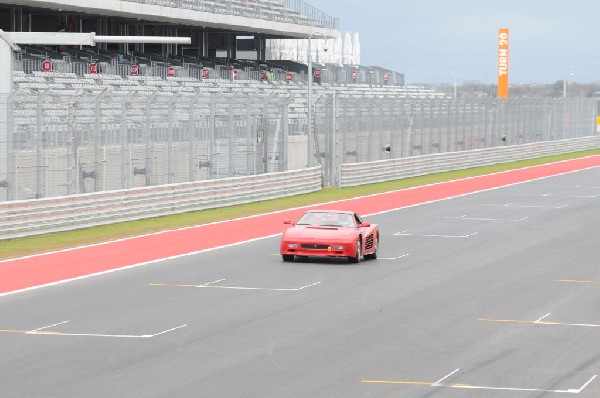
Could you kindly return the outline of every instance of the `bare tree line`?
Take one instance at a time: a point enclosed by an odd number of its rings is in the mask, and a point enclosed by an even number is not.
[[[535,98],[559,98],[564,96],[564,80],[559,80],[554,83],[548,84],[538,84],[532,83],[516,84],[510,85],[510,98],[516,98],[528,97]],[[465,97],[494,97],[498,94],[496,85],[473,82],[466,82],[458,86],[457,95]],[[574,98],[600,98],[600,83],[585,83],[567,82],[567,97]],[[454,85],[443,85],[435,88],[438,90],[446,93],[453,97]]]

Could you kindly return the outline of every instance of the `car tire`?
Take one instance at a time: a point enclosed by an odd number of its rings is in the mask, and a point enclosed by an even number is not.
[[[362,253],[362,244],[361,240],[360,236],[357,242],[357,249],[355,255],[355,257],[348,257],[348,261],[351,263],[358,263],[361,261]]]
[[[377,235],[375,245],[375,250],[372,254],[364,255],[364,258],[372,260],[377,259],[378,254],[379,242],[379,235]]]
[[[296,256],[292,255],[283,254],[282,257],[283,261],[286,262],[294,262],[294,257]]]

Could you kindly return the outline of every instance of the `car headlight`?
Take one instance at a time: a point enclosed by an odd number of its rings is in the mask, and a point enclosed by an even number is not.
[[[343,250],[344,248],[344,246],[342,245],[334,245],[333,247],[332,245],[332,250]]]
[[[298,244],[288,243],[287,246],[288,249],[296,249],[298,248]]]

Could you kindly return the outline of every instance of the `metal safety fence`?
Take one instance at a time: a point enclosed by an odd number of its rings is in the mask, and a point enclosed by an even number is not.
[[[62,95],[58,92],[14,94],[9,100],[9,128],[5,167],[0,168],[0,200],[15,200],[72,195],[102,191],[253,175],[283,171],[287,170],[285,146],[288,122],[287,115],[288,97],[233,94],[208,95],[204,94],[187,95],[182,94],[115,93],[108,91],[100,94]]]
[[[247,86],[225,94],[109,91],[94,94],[81,90],[75,95],[52,91],[37,93],[18,91],[8,99],[8,129],[0,137],[0,201],[24,200],[257,175],[306,168],[309,164],[322,166],[324,186],[340,186],[340,165],[395,159],[596,136],[596,101],[589,99],[517,99],[513,100],[412,98],[396,95],[368,95],[350,88],[319,88],[313,111],[312,141],[307,138],[307,99],[302,90],[275,89],[258,91]]]
[[[596,135],[597,101],[590,99],[516,99],[512,100],[478,99],[455,100],[451,99],[431,99],[391,98],[372,96],[354,96],[334,94],[316,100],[315,111],[315,160],[324,167],[326,185],[339,186],[339,165],[471,150],[577,138]]]

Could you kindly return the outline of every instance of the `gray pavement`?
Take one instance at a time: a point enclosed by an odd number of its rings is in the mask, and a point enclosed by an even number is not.
[[[283,264],[279,255],[277,237],[0,298],[0,398],[45,397],[445,397],[600,397],[600,270],[598,263],[600,212],[600,169],[593,169],[364,218],[380,225],[382,235],[380,259],[350,265],[344,260],[313,260]]]

